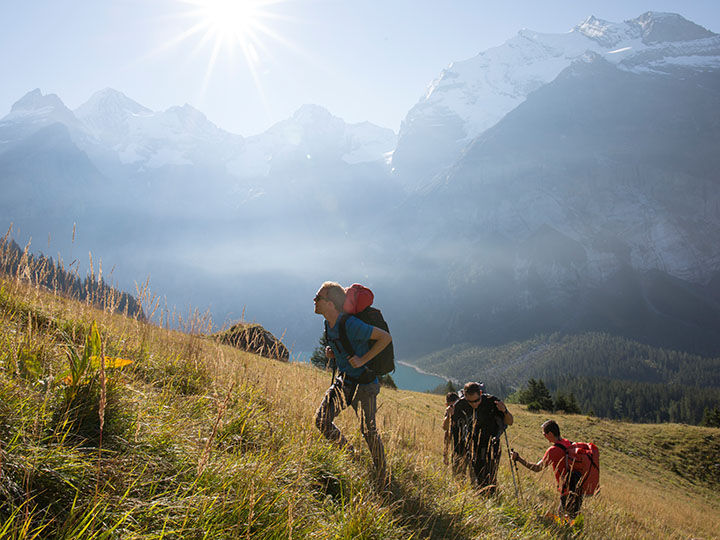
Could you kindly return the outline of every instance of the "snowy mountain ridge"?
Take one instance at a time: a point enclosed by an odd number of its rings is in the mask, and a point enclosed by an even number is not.
[[[4,117],[0,119],[0,153],[9,147],[12,142],[22,139],[43,128],[56,123],[65,125],[72,132],[82,131],[84,127],[56,94],[49,94],[45,95],[38,89],[34,89],[24,96],[13,105],[10,112]]]
[[[609,22],[591,16],[565,34],[546,34],[525,29],[503,44],[485,51],[470,59],[451,63],[429,87],[424,97],[410,110],[401,126],[397,150],[392,165],[406,185],[418,187],[456,160],[466,145],[524,101],[530,93],[549,83],[574,61],[590,50],[624,70],[664,74],[676,69],[713,69],[720,66],[720,36],[675,14],[648,12],[635,19],[620,23]],[[434,132],[434,148],[426,148],[424,141],[429,130]]]
[[[223,130],[207,119],[203,113],[188,104],[173,107],[161,112],[153,111],[113,89],[107,88],[98,92],[73,112],[54,94],[43,95],[39,89],[32,90],[14,104],[9,114],[0,119],[0,149],[20,140],[45,127],[57,123],[67,127],[78,147],[92,156],[113,156],[118,165],[142,172],[163,167],[203,164],[224,168],[231,174],[242,177],[264,176],[269,172],[268,165],[275,157],[307,145],[313,148],[334,148],[340,158],[351,164],[370,161],[384,161],[386,154],[395,147],[396,137],[393,131],[367,123],[350,126],[318,105],[307,105],[300,108],[292,118],[272,126],[267,132],[247,138]]]

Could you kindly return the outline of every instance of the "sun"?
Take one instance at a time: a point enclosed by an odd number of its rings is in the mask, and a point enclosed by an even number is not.
[[[230,46],[251,42],[257,37],[257,33],[262,29],[262,20],[265,14],[261,8],[268,3],[258,0],[198,0],[191,2],[197,6],[197,14],[200,19],[200,23],[205,27],[207,32],[219,40]]]
[[[202,88],[206,88],[216,63],[223,50],[233,64],[238,53],[242,55],[260,91],[260,83],[258,73],[264,58],[269,58],[268,41],[273,40],[287,44],[284,39],[271,28],[271,20],[281,18],[276,10],[270,7],[290,0],[177,0],[190,8],[181,14],[182,18],[191,22],[189,28],[172,41],[177,42],[199,37],[196,47],[196,52],[209,46],[211,51]]]

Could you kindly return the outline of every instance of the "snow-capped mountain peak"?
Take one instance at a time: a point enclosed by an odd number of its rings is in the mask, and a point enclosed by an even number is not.
[[[269,174],[273,166],[284,163],[291,163],[299,156],[304,156],[309,160],[323,157],[333,160],[339,159],[350,165],[368,162],[387,162],[386,156],[393,151],[397,142],[396,134],[392,130],[369,123],[349,124],[323,107],[315,104],[305,104],[295,111],[292,117],[277,123],[264,133],[248,138],[242,152],[228,166],[228,170],[237,176],[246,177],[263,177]]]
[[[640,73],[651,72],[665,75],[684,70],[720,69],[720,36],[675,14],[647,12],[632,20],[617,23],[590,16],[565,34],[546,34],[524,29],[502,45],[487,50],[470,59],[451,63],[430,86],[426,94],[409,112],[402,124],[392,164],[401,181],[409,187],[420,187],[455,162],[467,144],[523,102],[529,94],[552,81],[575,60],[591,51],[623,70]]]
[[[186,103],[182,106],[174,106],[169,108],[161,114],[164,122],[170,122],[176,129],[193,133],[205,133],[213,136],[225,132],[210,121],[207,118],[201,111]]]
[[[55,94],[42,94],[41,89],[34,89],[26,94],[13,105],[9,114],[4,117],[0,123],[7,124],[18,122],[28,123],[32,123],[38,126],[57,122],[69,125],[73,125],[77,123],[76,119],[72,112],[67,108],[59,97]]]
[[[11,111],[14,112],[31,112],[50,107],[55,108],[61,108],[65,106],[56,94],[49,94],[43,95],[40,89],[36,88],[26,94],[12,106]]]
[[[80,118],[83,119],[93,116],[110,116],[145,115],[152,114],[152,111],[133,100],[129,98],[123,93],[111,88],[107,88],[92,95],[90,99],[75,110],[76,115]]]
[[[242,144],[242,137],[225,132],[208,120],[203,113],[188,104],[171,107],[162,112],[156,112],[138,103],[117,90],[107,88],[96,93],[75,111],[89,133],[104,145],[116,153],[121,163],[142,168],[156,168],[166,165],[187,165],[207,160],[212,156],[226,156]]]
[[[592,15],[573,29],[573,30],[594,41],[605,47],[615,47],[621,42],[626,40],[639,38],[642,35],[640,29],[623,23],[616,23],[600,19]]]
[[[640,29],[643,43],[650,44],[664,42],[673,42],[690,41],[712,37],[718,35],[684,18],[680,14],[671,13],[655,12],[649,11],[628,22],[629,25],[636,25]]]
[[[314,104],[304,104],[293,114],[292,119],[296,122],[302,125],[325,124],[337,119],[328,110],[321,106]]]
[[[90,99],[75,110],[76,115],[83,123],[89,132],[96,138],[113,146],[117,145],[131,131],[130,124],[134,118],[151,116],[154,112],[116,90],[107,88],[92,95]]]

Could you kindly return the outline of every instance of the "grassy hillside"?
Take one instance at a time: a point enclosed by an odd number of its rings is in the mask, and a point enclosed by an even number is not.
[[[415,362],[420,368],[436,373],[442,373],[460,380],[482,380],[497,395],[506,395],[522,386],[529,378],[543,379],[551,391],[574,393],[583,411],[593,411],[598,416],[647,422],[682,422],[696,424],[702,419],[704,409],[720,405],[720,358],[708,358],[638,343],[621,337],[598,333],[588,333],[577,335],[555,334],[494,347],[460,345],[422,357]]]
[[[453,478],[442,462],[442,397],[383,389],[379,397],[378,424],[385,443],[392,477],[389,489],[381,490],[371,480],[371,463],[353,411],[345,411],[337,422],[363,454],[355,461],[319,437],[313,421],[316,406],[329,381],[329,374],[307,365],[289,364],[252,355],[203,336],[210,321],[185,321],[188,332],[171,331],[42,291],[9,278],[0,281],[0,538],[527,538],[720,538],[720,462],[720,430],[680,425],[634,425],[579,416],[557,416],[565,436],[594,441],[602,448],[602,493],[586,503],[582,518],[570,527],[545,516],[557,505],[550,473],[536,475],[520,469],[521,501],[516,500],[506,454],[500,468],[498,494],[490,498],[476,492],[464,480]],[[530,459],[539,459],[545,447],[538,425],[546,418],[513,405],[516,423],[509,431],[510,444]]]

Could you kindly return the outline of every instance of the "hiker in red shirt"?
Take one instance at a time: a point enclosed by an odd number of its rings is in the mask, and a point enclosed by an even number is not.
[[[571,470],[570,475],[567,474],[567,451],[563,448],[569,448],[572,444],[569,440],[560,438],[560,432],[558,424],[553,420],[548,420],[542,424],[543,434],[551,445],[546,451],[542,459],[535,464],[529,463],[516,452],[511,452],[511,460],[519,462],[527,468],[534,472],[539,472],[549,465],[553,467],[556,480],[561,495],[558,515],[566,514],[573,519],[579,512],[583,499],[583,494],[577,483],[582,479],[582,472],[575,470]]]

